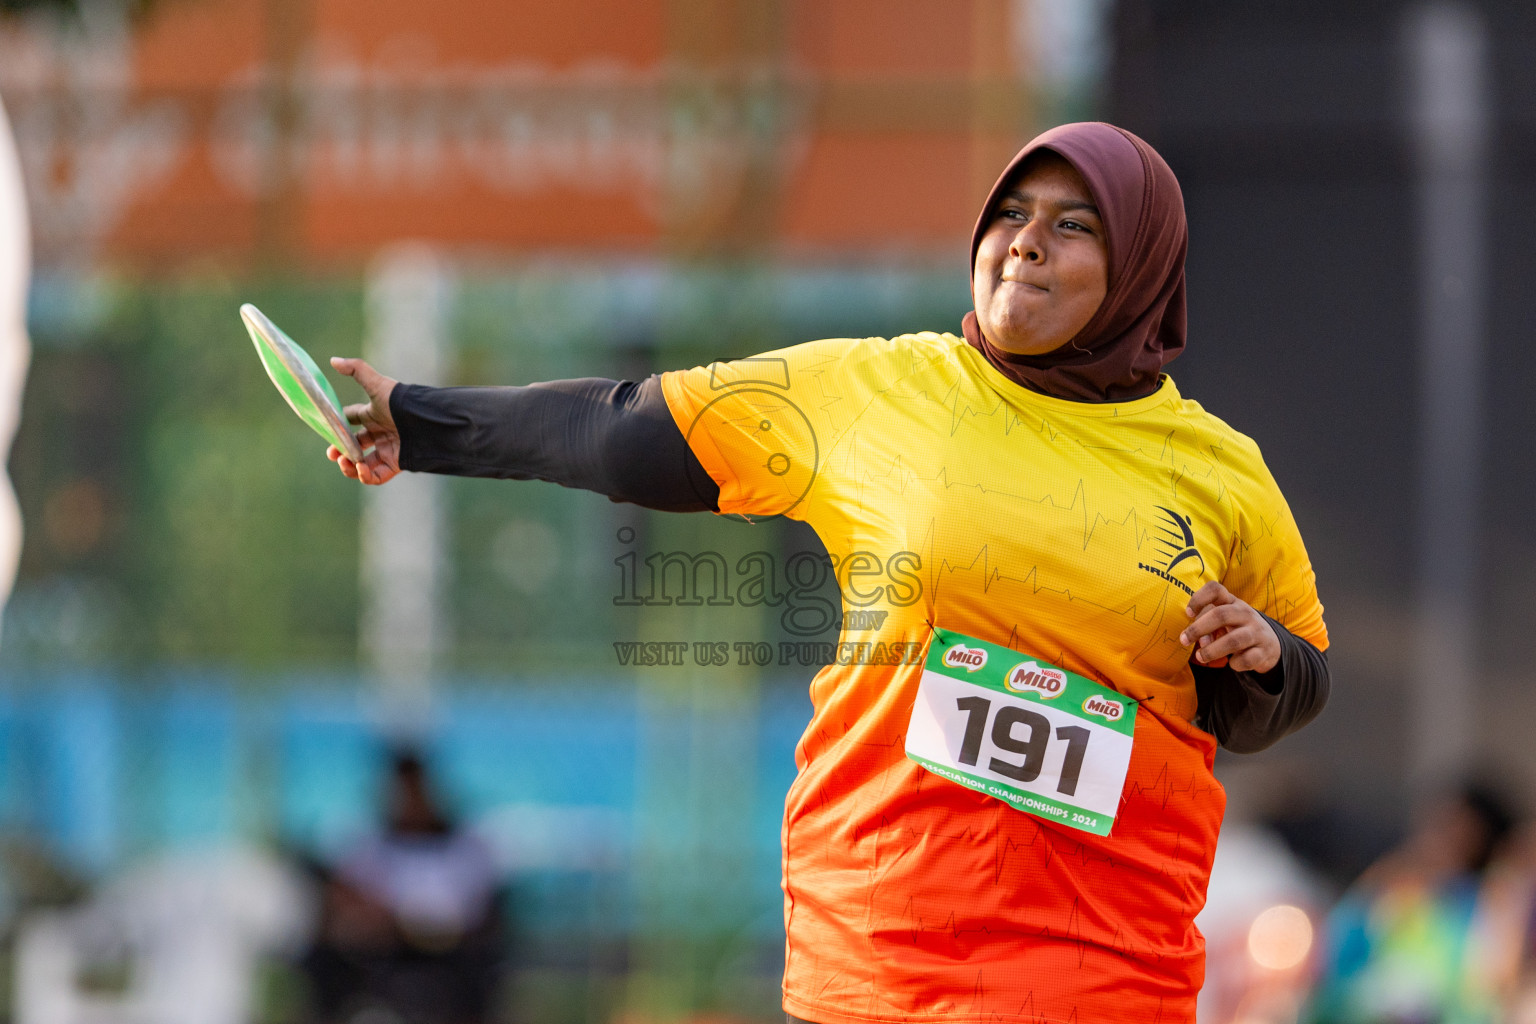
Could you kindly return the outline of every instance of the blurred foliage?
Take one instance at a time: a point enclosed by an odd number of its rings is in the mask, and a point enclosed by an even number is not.
[[[263,373],[236,311],[252,300],[317,358],[359,352],[366,329],[361,279],[233,279],[205,273],[168,280],[39,281],[33,296],[34,359],[11,465],[27,528],[20,578],[6,615],[3,657],[7,664],[141,665],[216,664],[264,672],[290,667],[353,669],[357,658],[359,489],[323,458],[324,444],[293,416]],[[816,337],[953,329],[964,306],[964,281],[926,271],[798,271],[704,268],[530,266],[461,273],[456,292],[447,383],[515,383],[575,376],[642,377],[649,372],[744,355]],[[450,526],[445,592],[450,630],[444,669],[477,672],[614,669],[614,640],[773,640],[779,636],[775,609],[615,607],[621,554],[719,550],[730,565],[747,552],[768,551],[777,559],[820,547],[810,529],[787,521],[751,527],[715,516],[654,513],[551,484],[452,479],[445,482]],[[344,402],[360,397],[354,384],[331,374]]]
[[[350,661],[356,641],[357,494],[323,457],[324,444],[298,424],[264,376],[236,312],[241,301],[255,301],[317,351],[355,351],[362,325],[357,285],[235,285],[223,279],[199,279],[154,286],[119,283],[95,327],[52,335],[47,324],[34,328],[34,360],[11,464],[27,530],[20,577],[6,626],[9,656],[94,663],[231,662],[253,666]]]

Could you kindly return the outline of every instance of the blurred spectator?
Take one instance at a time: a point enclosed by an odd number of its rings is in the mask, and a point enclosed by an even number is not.
[[[492,1019],[503,956],[503,927],[498,870],[489,844],[451,819],[435,795],[425,763],[413,752],[396,752],[390,765],[385,828],[348,851],[333,870],[322,870],[323,896],[318,938],[301,963],[311,985],[313,1018],[320,1024],[372,1020],[381,1011],[412,1024],[481,1024]]]
[[[1489,786],[1471,784],[1426,808],[1406,842],[1368,869],[1334,909],[1327,925],[1327,945],[1311,1013],[1317,1024],[1470,1024],[1497,1019],[1495,994],[1488,985],[1478,926],[1487,898],[1483,888],[1489,866],[1512,830],[1514,819],[1505,800]]]
[[[1536,825],[1528,823],[1514,835],[1504,855],[1489,869],[1475,937],[1477,947],[1475,953],[1485,986],[1493,993],[1501,1009],[1501,1019],[1509,1024],[1536,1024]]]

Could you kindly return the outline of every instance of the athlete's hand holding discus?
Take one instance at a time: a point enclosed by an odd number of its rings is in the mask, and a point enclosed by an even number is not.
[[[332,357],[331,364],[334,369],[354,379],[370,398],[368,402],[345,406],[344,413],[348,422],[363,428],[357,435],[358,442],[365,450],[364,462],[356,463],[332,445],[327,449],[327,457],[336,463],[344,475],[365,484],[378,485],[387,482],[399,473],[400,437],[389,408],[390,395],[398,381],[381,374],[363,360],[354,358]]]
[[[1229,667],[1238,671],[1267,672],[1277,665],[1281,656],[1281,646],[1272,626],[1258,611],[1226,589],[1220,582],[1211,581],[1195,592],[1186,608],[1186,615],[1194,621],[1178,637],[1181,644],[1194,646],[1193,658],[1198,664],[1210,667]]]

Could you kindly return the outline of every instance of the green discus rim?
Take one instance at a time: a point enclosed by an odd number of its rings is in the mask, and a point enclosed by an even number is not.
[[[320,368],[304,349],[292,340],[253,304],[247,303],[240,306],[240,314],[268,376],[288,404],[303,422],[355,463],[363,462],[363,452],[344,416],[339,398]]]

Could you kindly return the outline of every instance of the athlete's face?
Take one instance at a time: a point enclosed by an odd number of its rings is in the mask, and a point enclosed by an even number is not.
[[[1011,354],[1038,355],[1055,350],[1073,339],[1094,315],[1107,293],[1108,255],[1104,226],[1089,189],[1079,173],[1063,158],[1047,151],[1030,158],[1004,194],[978,248],[973,276],[973,292],[979,324],[987,339],[996,347]]]

